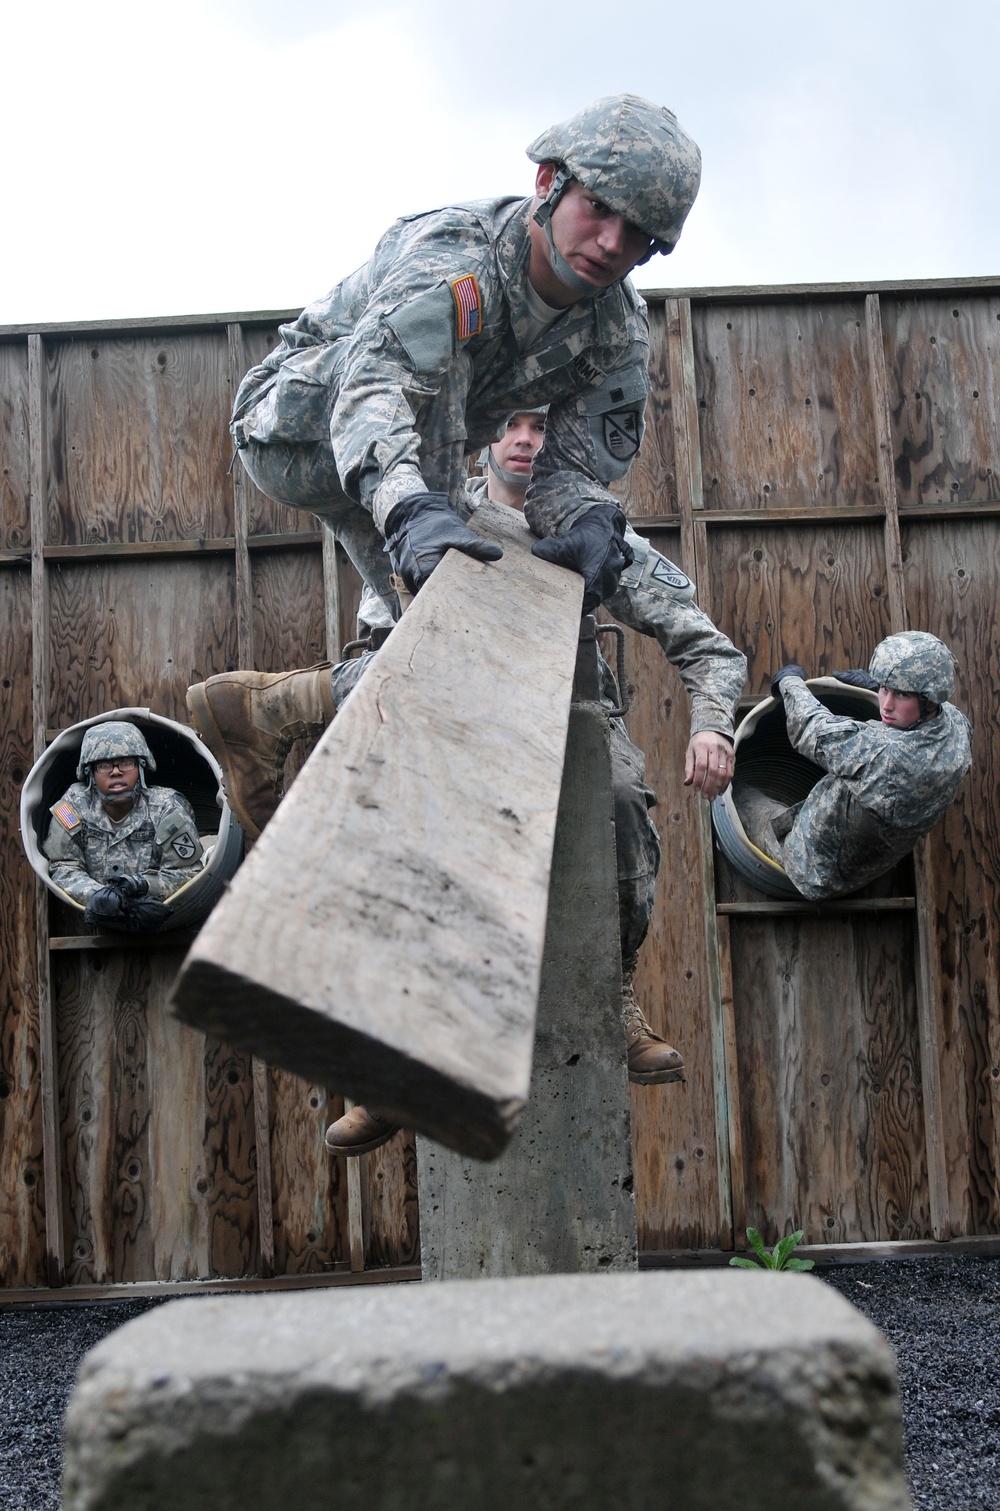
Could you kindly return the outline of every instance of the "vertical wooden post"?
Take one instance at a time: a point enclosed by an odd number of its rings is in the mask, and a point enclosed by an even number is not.
[[[682,566],[696,587],[701,603],[711,601],[708,561],[707,532],[703,514],[704,501],[690,298],[667,299],[665,304],[678,509],[680,514]],[[699,800],[699,846],[711,1019],[717,1177],[719,1197],[719,1244],[726,1249],[733,1245],[733,1201],[730,1118],[732,1097],[738,1095],[735,1085],[730,1089],[726,1026],[717,913],[711,817],[708,804]]]
[[[43,550],[45,541],[48,469],[45,400],[45,356],[42,336],[32,333],[28,343],[28,427],[30,487],[32,655],[33,760],[37,762],[46,751],[49,704],[49,636],[48,585]],[[40,878],[35,878],[36,951],[46,1236],[46,1257],[49,1285],[62,1285],[65,1273],[65,1241],[63,1215],[61,1150],[57,1069],[57,1038],[52,989],[49,943],[49,893]]]
[[[322,558],[327,658],[336,664],[341,658],[339,566],[335,536],[330,526],[323,520],[322,525]]]
[[[915,854],[917,965],[916,980],[919,1041],[930,1213],[933,1237],[942,1241],[950,1237],[947,1168],[943,1133],[944,1121],[940,1066],[941,1047],[944,1041],[939,979],[934,966],[935,906],[936,887],[928,844],[922,840]],[[898,503],[896,490],[889,400],[879,295],[874,293],[866,296],[866,329],[880,499],[884,512],[884,541],[890,627],[895,634],[908,628]]]
[[[255,1057],[252,1061],[253,1096],[257,1165],[256,1169],[261,1273],[269,1277],[274,1271],[273,1199],[270,1136],[270,1080],[267,1064]],[[231,473],[233,490],[235,557],[237,656],[241,668],[252,669],[255,665],[252,605],[252,577],[249,548],[249,518],[248,481],[242,465],[235,458]],[[246,362],[242,328],[237,322],[227,325],[230,384],[234,395],[246,369]]]

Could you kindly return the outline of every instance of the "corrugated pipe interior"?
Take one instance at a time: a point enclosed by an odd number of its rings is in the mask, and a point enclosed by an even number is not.
[[[797,899],[801,896],[779,863],[751,842],[745,829],[733,792],[745,784],[788,807],[803,801],[825,772],[792,747],[787,732],[781,696],[765,699],[744,718],[734,734],[735,772],[733,785],[712,804],[713,824],[720,848],[737,873],[764,894],[777,898]],[[835,714],[865,721],[878,716],[878,699],[876,693],[848,686],[831,677],[811,678],[807,684],[818,700]]]
[[[50,881],[48,861],[40,848],[47,834],[51,807],[73,783],[84,734],[90,726],[110,720],[129,720],[142,730],[157,765],[151,782],[180,791],[191,802],[206,855],[202,871],[176,891],[168,901],[172,912],[163,929],[167,930],[190,927],[209,913],[243,857],[243,833],[224,800],[221,768],[191,728],[144,708],[130,707],[108,711],[60,732],[29,772],[22,789],[20,815],[22,842],[31,866],[51,891],[83,917],[84,908]]]

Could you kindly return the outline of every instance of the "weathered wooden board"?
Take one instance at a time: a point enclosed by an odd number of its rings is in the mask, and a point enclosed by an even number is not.
[[[27,551],[30,545],[29,468],[28,433],[28,373],[27,342],[16,344],[0,344],[0,474],[0,550]]]
[[[897,489],[901,504],[952,504],[1000,499],[1000,297],[996,296],[898,300],[886,295],[881,306],[885,337]]]
[[[931,953],[938,970],[943,1033],[940,1064],[950,1220],[956,1233],[996,1231],[1000,1224],[1000,807],[1000,751],[997,744],[996,696],[1000,680],[1000,612],[998,608],[998,544],[996,527],[990,523],[922,522],[904,528],[905,581],[912,625],[939,634],[952,648],[959,664],[954,702],[973,718],[973,764],[956,800],[928,840],[928,862],[934,886]]]
[[[815,919],[732,920],[731,940],[745,1163],[747,1219],[771,1240],[792,1228],[804,1228],[807,1242],[921,1238],[930,1234],[917,1033],[912,920],[904,914],[874,919],[863,916]]]
[[[123,561],[57,567],[50,575],[50,660],[54,685],[53,717],[61,728],[109,708],[148,705],[165,716],[187,722],[186,689],[193,682],[236,665],[236,630],[233,611],[234,577],[232,565],[200,559],[182,564],[157,561]]]
[[[253,589],[253,638],[256,668],[265,671],[281,672],[292,666],[309,666],[326,659],[322,560],[320,551],[289,550],[252,553],[251,562]]]
[[[705,504],[709,509],[814,505],[858,506],[878,504],[874,419],[871,413],[863,300],[854,301],[732,305],[712,303],[693,312]]]
[[[75,1284],[244,1274],[258,1268],[257,1215],[252,1079],[249,1057],[178,1023],[163,1008],[181,957],[175,952],[107,952],[60,954],[55,961],[54,987],[58,1017],[68,1281]]]
[[[320,1273],[333,1269],[337,1262],[349,1259],[347,1228],[347,1167],[343,1161],[331,1159],[323,1140],[325,1127],[343,1111],[340,1099],[282,1070],[271,1068],[268,1073],[270,1082],[272,1181],[275,1273],[280,1274]]]
[[[530,556],[531,534],[519,514],[490,507],[475,516],[477,530],[504,542],[503,560],[485,565],[451,551],[430,580],[323,739],[188,957],[176,989],[176,1005],[184,1019],[249,1047],[260,1057],[394,1113],[403,1121],[472,1156],[488,1157],[502,1149],[527,1094],[551,859],[578,633],[582,579]]]
[[[37,977],[33,876],[18,838],[20,787],[32,761],[31,641],[30,575],[24,568],[0,567],[0,852],[3,858],[0,867],[0,1286],[32,1285],[44,1281],[45,1235]]]
[[[222,333],[166,337],[72,340],[50,345],[47,355],[49,462],[47,544],[221,537],[231,533],[226,447],[219,444],[228,420],[227,344]]]

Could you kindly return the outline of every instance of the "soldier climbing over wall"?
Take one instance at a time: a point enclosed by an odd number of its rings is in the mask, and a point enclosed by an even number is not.
[[[94,929],[153,930],[161,927],[170,912],[165,901],[203,868],[203,850],[190,802],[173,788],[147,785],[146,776],[157,768],[142,731],[128,720],[111,720],[89,727],[84,735],[76,773],[77,780],[51,809],[52,819],[43,847],[53,883],[85,908],[85,922]]]
[[[708,800],[725,790],[733,771],[733,715],[745,676],[745,659],[696,606],[690,581],[631,530],[609,486],[626,474],[642,440],[648,342],[645,308],[627,274],[655,253],[672,251],[699,186],[700,152],[669,111],[633,95],[601,99],[538,137],[527,150],[537,167],[534,197],[482,201],[403,218],[384,235],[370,261],[281,331],[281,345],[247,375],[237,393],[232,429],[243,464],[263,493],[323,517],[392,620],[400,613],[392,578],[415,594],[451,548],[488,562],[501,552],[470,530],[467,457],[494,439],[509,417],[548,405],[544,445],[535,459],[523,506],[538,556],[583,575],[585,613],[603,602],[624,622],[658,639],[692,696],[692,728],[684,779]],[[354,665],[277,675],[243,672],[220,675],[188,690],[193,721],[222,766],[230,805],[251,837],[259,833],[281,798],[285,755],[297,736],[319,734],[358,675]],[[635,958],[649,921],[659,848],[650,820],[641,752],[628,773],[642,858],[638,873],[624,878],[635,898],[622,939],[630,1075],[645,1082],[679,1079],[684,1061],[649,1026],[631,994]],[[337,1153],[362,1153],[389,1138],[396,1126],[359,1107],[327,1132]]]
[[[833,673],[841,682],[878,692],[880,720],[863,721],[833,714],[805,686],[806,671],[797,663],[783,667],[772,677],[771,690],[782,698],[789,737],[794,748],[826,772],[803,802],[788,807],[737,782],[733,796],[751,841],[782,866],[801,895],[812,900],[832,899],[854,891],[893,867],[942,817],[971,766],[970,728],[966,717],[948,701],[954,688],[955,662],[951,652],[936,636],[917,630],[891,635],[877,646],[868,668]]]

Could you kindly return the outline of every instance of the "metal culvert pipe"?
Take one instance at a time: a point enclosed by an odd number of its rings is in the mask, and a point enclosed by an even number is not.
[[[789,879],[782,866],[754,844],[748,836],[739,809],[740,788],[750,787],[787,807],[803,801],[824,774],[823,769],[794,749],[788,737],[781,695],[761,701],[742,721],[734,734],[735,770],[732,786],[712,803],[712,821],[720,849],[738,874],[765,895],[785,899],[798,899],[802,896]],[[844,684],[831,676],[809,679],[806,685],[824,706],[837,715],[865,721],[878,716],[878,694]]]
[[[30,864],[51,892],[83,917],[84,907],[51,881],[48,862],[41,848],[49,828],[50,809],[76,780],[76,768],[85,731],[94,725],[113,720],[128,720],[142,730],[156,763],[154,784],[174,788],[191,802],[206,854],[202,871],[181,886],[167,901],[172,912],[160,932],[192,926],[209,913],[243,858],[243,833],[224,800],[221,767],[191,728],[144,708],[131,707],[107,711],[60,732],[29,772],[22,787],[20,807],[21,839]]]

